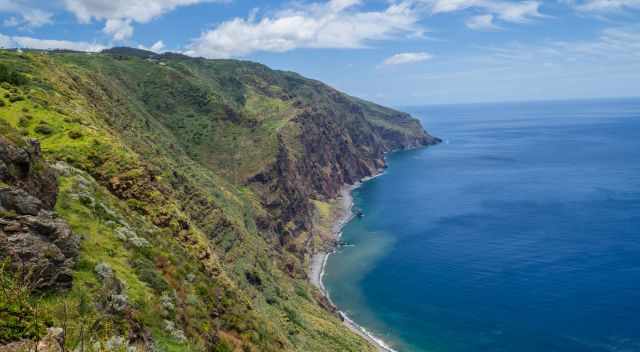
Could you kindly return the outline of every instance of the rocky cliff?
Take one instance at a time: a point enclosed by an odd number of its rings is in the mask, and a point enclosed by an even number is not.
[[[13,131],[4,121],[0,121],[4,133],[0,137],[0,220],[0,260],[8,260],[14,271],[19,271],[23,274],[33,276],[33,289],[70,289],[72,282],[72,271],[79,248],[79,238],[72,233],[67,223],[53,211],[57,195],[57,186],[55,173],[42,159],[39,143],[34,140],[26,142]]]
[[[0,329],[1,342],[35,338],[48,326],[68,326],[68,337],[61,342],[71,349],[83,344],[101,347],[116,344],[130,349],[240,351],[372,351],[367,342],[345,329],[333,311],[325,309],[320,293],[306,282],[306,263],[317,242],[314,219],[318,211],[317,204],[335,198],[340,187],[376,173],[384,166],[384,154],[393,150],[420,147],[440,142],[426,133],[418,121],[408,115],[343,94],[319,82],[249,62],[195,59],[173,54],[160,55],[129,48],[115,48],[99,54],[60,52],[0,52],[0,63],[22,78],[18,83],[0,82],[0,118],[4,123],[0,142],[1,206],[0,256],[9,259],[13,273],[4,274],[7,285],[16,280],[17,263],[30,262],[44,274],[28,300],[46,315],[27,331]]]

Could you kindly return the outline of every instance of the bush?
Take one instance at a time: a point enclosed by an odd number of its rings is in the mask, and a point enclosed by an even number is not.
[[[6,104],[4,100],[2,99],[0,99],[0,107],[2,107],[6,106]]]
[[[54,131],[52,127],[47,124],[40,124],[35,128],[35,132],[36,132],[43,135],[49,135],[53,133]]]
[[[21,101],[25,100],[23,99],[25,98],[19,95],[10,95],[9,97],[9,101],[13,103],[14,102]]]
[[[69,138],[74,139],[74,140],[77,139],[81,138],[84,135],[79,131],[71,130],[73,131],[69,131],[68,134]]]
[[[17,86],[26,84],[29,80],[24,75],[18,72],[3,64],[0,64],[0,82],[5,82]]]
[[[26,116],[22,116],[19,120],[18,122],[18,126],[21,127],[28,127],[28,126],[30,123],[31,118]]]
[[[144,282],[157,293],[161,293],[170,290],[168,285],[162,276],[157,270],[153,262],[146,258],[140,257],[131,262],[132,266],[140,280]]]
[[[0,262],[0,344],[6,344],[15,341],[42,336],[44,332],[43,318],[37,316],[37,307],[32,299],[33,285],[29,282],[28,275],[20,274],[15,274],[9,270],[9,265],[8,261]]]

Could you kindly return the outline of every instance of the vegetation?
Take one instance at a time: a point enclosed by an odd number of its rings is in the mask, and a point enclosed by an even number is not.
[[[9,262],[5,260],[0,263],[0,344],[22,339],[35,339],[44,334],[44,325],[42,318],[38,319],[38,300],[32,297],[34,283],[31,280],[31,274],[22,270],[16,272],[8,270]]]
[[[22,74],[14,70],[10,66],[4,65],[0,65],[0,83],[5,82],[14,85],[18,86],[26,84],[28,81],[26,77]]]
[[[100,54],[0,51],[0,94],[11,102],[0,106],[0,135],[18,143],[38,138],[46,160],[58,170],[59,191],[55,211],[81,238],[81,251],[74,268],[72,289],[65,292],[32,292],[6,271],[0,271],[4,291],[0,305],[0,343],[40,337],[45,326],[64,327],[66,349],[85,351],[124,339],[132,347],[152,346],[161,351],[373,351],[371,346],[342,326],[341,319],[318,303],[319,292],[307,283],[304,275],[308,254],[303,230],[296,230],[293,220],[285,229],[271,222],[274,210],[265,205],[271,201],[250,179],[275,166],[285,149],[290,158],[304,158],[305,149],[298,140],[304,128],[301,118],[311,111],[348,118],[356,108],[373,124],[413,137],[416,122],[397,117],[399,113],[342,95],[323,85],[291,73],[273,71],[261,65],[240,61],[192,59],[178,55],[160,55],[128,48],[121,48]],[[318,200],[313,202],[327,231],[330,203]],[[296,249],[291,251],[282,233],[295,237]],[[278,189],[268,194],[286,197],[285,190]],[[34,323],[37,305],[38,323]]]

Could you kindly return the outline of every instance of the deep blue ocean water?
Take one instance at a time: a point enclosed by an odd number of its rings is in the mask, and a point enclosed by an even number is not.
[[[354,192],[356,207],[366,215],[347,224],[342,239],[349,244],[330,257],[324,282],[334,302],[356,321],[401,351],[542,352],[640,351],[640,100],[600,100],[592,101],[434,106],[410,110],[430,132],[446,141],[437,147],[390,154],[388,170],[383,176],[371,180]]]

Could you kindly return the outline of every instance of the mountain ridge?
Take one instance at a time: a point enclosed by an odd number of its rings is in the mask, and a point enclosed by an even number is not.
[[[374,348],[344,328],[321,294],[306,282],[308,261],[313,252],[328,244],[315,220],[344,183],[353,183],[385,167],[384,155],[390,151],[439,143],[438,139],[427,134],[418,121],[406,114],[345,95],[322,83],[290,72],[272,70],[261,64],[231,60],[210,60],[167,54],[145,58],[139,50],[118,48],[96,54],[65,52],[0,52],[0,64],[27,78],[23,85],[1,83],[0,117],[4,122],[3,143],[17,149],[24,139],[37,139],[44,159],[55,171],[59,190],[52,216],[62,219],[80,239],[71,289],[30,292],[28,302],[43,307],[50,326],[61,326],[60,307],[79,307],[84,300],[96,302],[87,309],[72,312],[79,321],[93,321],[96,329],[88,336],[78,336],[83,323],[72,322],[66,346],[73,347],[82,342],[105,345],[114,339],[138,349],[241,351],[365,351]],[[44,323],[21,335],[19,330],[0,335],[0,342],[5,343],[44,335]],[[16,190],[22,187],[9,177],[1,179],[8,189]],[[3,217],[15,222],[23,215],[4,210]],[[0,252],[14,263],[17,257]],[[14,282],[19,270],[9,271]],[[0,235],[8,236],[7,224]],[[29,304],[22,309],[29,316]]]

